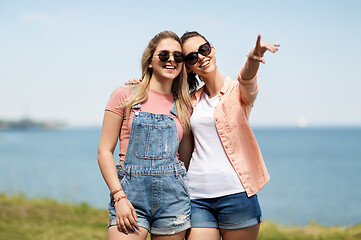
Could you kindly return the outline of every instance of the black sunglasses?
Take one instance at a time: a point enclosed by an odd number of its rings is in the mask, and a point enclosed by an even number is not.
[[[193,65],[198,61],[198,54],[200,54],[204,56],[208,56],[211,52],[211,45],[207,42],[203,44],[199,47],[199,48],[197,52],[192,52],[188,54],[184,57],[184,61],[188,64]]]
[[[164,51],[159,52],[159,54],[155,56],[158,56],[160,61],[165,62],[167,62],[170,57],[170,52],[166,50],[162,50]],[[173,57],[175,61],[175,62],[180,63],[182,63],[184,61],[184,57],[182,52],[176,51],[174,52],[173,53]]]

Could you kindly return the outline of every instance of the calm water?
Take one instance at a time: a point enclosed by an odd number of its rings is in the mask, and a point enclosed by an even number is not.
[[[290,225],[304,225],[313,220],[324,225],[338,225],[347,226],[361,223],[361,191],[359,185],[361,181],[361,128],[253,128],[259,142],[266,164],[271,176],[270,182],[259,194],[264,219]],[[108,192],[107,188],[101,176],[96,160],[97,146],[100,134],[100,129],[66,129],[54,131],[37,130],[25,131],[0,131],[0,191],[11,194],[22,193],[29,197],[48,197],[72,203],[85,202],[100,208],[107,208]]]

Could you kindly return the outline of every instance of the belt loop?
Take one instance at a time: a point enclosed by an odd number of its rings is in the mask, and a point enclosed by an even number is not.
[[[127,177],[127,180],[130,180],[130,174],[131,176],[130,172],[131,174],[131,169],[127,167],[128,168],[124,169],[126,177]]]
[[[175,175],[177,179],[179,176],[178,170],[176,165],[175,167]]]

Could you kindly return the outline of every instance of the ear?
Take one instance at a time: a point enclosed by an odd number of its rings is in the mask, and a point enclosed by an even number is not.
[[[148,68],[152,68],[152,63],[150,62],[148,66]]]
[[[215,54],[216,53],[215,48],[214,46],[211,46],[212,52]]]

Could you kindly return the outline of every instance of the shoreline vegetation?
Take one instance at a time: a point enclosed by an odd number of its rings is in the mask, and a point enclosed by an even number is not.
[[[1,120],[0,118],[0,130],[16,130],[35,129],[57,129],[65,126],[65,123],[58,121],[48,121],[44,122],[36,121],[26,118],[17,121],[13,121]]]
[[[61,203],[51,199],[28,199],[23,195],[8,195],[0,192],[0,240],[36,240],[55,240],[76,239],[80,240],[84,239],[107,239],[107,225],[108,213],[106,209],[98,209],[87,204],[75,204]],[[344,239],[350,240],[361,239],[361,223],[357,225],[349,227],[331,226],[333,227],[325,227],[311,221],[308,226],[284,226],[268,221],[264,221],[261,225],[261,227],[258,239],[263,240],[295,239],[300,240],[319,240],[336,240]]]

